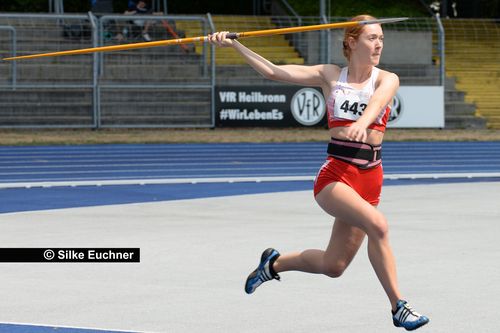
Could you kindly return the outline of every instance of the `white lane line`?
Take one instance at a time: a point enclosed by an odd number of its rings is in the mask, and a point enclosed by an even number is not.
[[[75,171],[76,170],[66,171],[43,171],[21,172],[0,172],[0,176],[9,176],[32,175],[64,175],[68,174],[72,175],[77,174],[96,174],[111,173],[115,174],[132,173],[156,173],[160,172],[168,174],[175,173],[186,173],[188,170],[176,170],[169,168],[167,169],[159,168],[157,169],[130,169],[118,170],[114,169],[86,170],[85,171],[81,170]],[[228,165],[228,167],[214,168],[206,168],[202,170],[196,169],[190,170],[195,173],[210,171],[253,171],[272,170],[298,170],[299,172],[304,170],[304,166],[294,167],[290,167],[283,168],[282,166],[270,167],[243,167],[236,165],[232,166]]]
[[[272,182],[303,181],[313,181],[315,176],[280,176],[264,177],[234,177],[212,178],[187,178],[165,179],[134,179],[112,180],[67,181],[37,182],[0,183],[0,189],[14,188],[53,187],[99,186],[114,185],[142,185],[165,184],[188,184],[211,183],[228,183],[251,182]],[[405,180],[428,179],[466,179],[489,178],[500,178],[500,173],[442,173],[440,174],[432,173],[426,174],[388,174],[384,175],[384,179],[391,180]]]
[[[0,188],[21,188],[44,187],[78,186],[92,186],[115,185],[141,185],[164,184],[187,184],[210,183],[224,183],[247,182],[283,181],[310,181],[314,180],[314,176],[280,176],[276,177],[235,177],[213,178],[187,178],[165,179],[135,179],[113,180],[101,180],[79,181],[65,181],[43,182],[0,183]]]
[[[7,325],[24,326],[38,328],[36,329],[43,328],[47,328],[54,329],[55,332],[58,329],[70,329],[79,330],[86,331],[84,330],[93,331],[101,331],[111,333],[140,333],[143,331],[133,331],[117,329],[96,328],[90,327],[65,326],[53,325],[50,324],[32,323],[10,322],[0,322],[0,329],[2,325]],[[30,332],[35,330],[29,329]]]
[[[165,175],[191,172],[194,173],[204,172],[243,171],[265,171],[282,170],[302,172],[320,165],[316,162],[298,163],[291,162],[286,164],[268,162],[269,163],[261,163],[269,166],[252,166],[248,163],[240,163],[204,164],[211,166],[200,169],[195,168],[175,169],[176,165],[162,164],[171,168],[153,168],[145,169],[138,165],[133,168],[127,168],[118,170],[112,167],[103,165],[104,166],[93,167],[94,170],[90,170],[90,166],[85,170],[64,170],[52,171],[43,169],[55,169],[53,168],[43,168],[33,167],[34,171],[21,171],[17,172],[0,170],[0,177],[39,175],[72,175],[77,174],[81,175],[96,174],[107,174],[111,173],[115,174],[134,173],[164,173]],[[463,163],[458,166],[444,164],[428,165],[410,165],[413,171],[430,169],[436,172],[440,169],[454,169],[458,172],[456,169],[473,168],[485,171],[489,169],[498,170],[498,166],[482,166],[478,169],[478,164]],[[410,166],[403,164],[385,166],[386,171],[405,168],[410,168]],[[75,169],[70,167],[63,167],[59,169]],[[287,164],[300,164],[300,166],[291,166]],[[204,165],[202,164],[193,164],[192,166]],[[459,173],[466,173],[468,171],[464,170]],[[220,165],[219,168],[214,166]]]
[[[251,165],[255,164],[262,165],[271,165],[278,164],[281,166],[291,164],[295,164],[306,165],[304,164],[319,165],[319,161],[263,161],[252,161],[230,160],[229,161],[213,162],[190,162],[182,163],[166,161],[162,163],[141,163],[143,162],[134,163],[98,164],[87,164],[65,165],[61,164],[49,165],[39,165],[17,166],[0,166],[0,170],[5,170],[12,169],[16,170],[21,169],[53,169],[97,168],[104,170],[107,168],[126,167],[132,167],[132,169],[127,169],[132,171],[141,170],[145,167],[153,167],[157,166],[161,167],[170,166],[174,167],[185,166],[226,166],[228,165],[238,167],[244,165]],[[79,172],[77,169],[75,172]]]

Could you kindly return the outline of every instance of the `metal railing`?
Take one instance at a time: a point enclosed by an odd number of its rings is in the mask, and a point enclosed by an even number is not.
[[[11,41],[10,57],[14,57],[16,56],[17,44],[17,35],[16,30],[14,27],[10,26],[0,26],[0,30],[8,31],[10,33]],[[14,91],[16,88],[17,70],[16,61],[12,61],[10,65],[10,68],[11,86]]]
[[[152,3],[152,11],[155,12],[161,12],[165,15],[169,14],[168,13],[167,0],[154,0]]]
[[[96,129],[100,127],[100,102],[99,79],[99,71],[100,65],[99,58],[99,54],[95,53],[91,55],[93,59],[92,88],[93,86],[92,93],[93,119],[93,125]],[[88,14],[92,29],[92,47],[98,47],[99,29],[99,24],[97,18],[90,11]]]
[[[203,43],[201,56],[180,46],[147,48],[120,52],[100,53],[100,67],[98,84],[100,99],[100,127],[212,127],[214,123],[212,100],[214,70],[208,70],[215,65],[213,61],[208,61],[208,46]],[[178,22],[200,27],[197,35],[208,35],[209,24],[207,17],[179,16],[139,16],[113,15],[99,17],[99,32],[110,31],[114,38],[103,38],[104,34],[100,34],[99,44],[103,46],[120,42],[129,43],[143,41],[146,26],[148,26],[148,35],[155,39],[167,39],[180,37],[170,35],[164,25],[173,25]],[[143,118],[137,117],[136,110],[141,110]],[[152,95],[156,96],[154,100],[147,99]],[[115,98],[118,92],[122,98]],[[136,98],[127,94],[142,96]],[[118,36],[123,39],[119,41],[115,40]]]
[[[439,15],[435,15],[435,17],[439,31],[438,37],[439,39],[438,47],[439,53],[440,76],[440,83],[443,87],[445,84],[445,80],[446,76],[445,69],[445,31],[444,29],[440,18]]]
[[[212,124],[211,122],[212,127],[215,127],[215,92],[216,80],[215,57],[215,46],[212,44],[210,47],[210,63],[213,65],[210,67],[211,71],[211,76],[210,74],[211,80],[211,102],[212,100],[211,107],[211,114],[213,115],[212,120]],[[216,32],[215,25],[214,25],[212,17],[210,13],[207,13],[207,18],[210,29],[210,33],[212,33]]]
[[[53,12],[59,14],[63,14],[64,12],[64,1],[62,0],[49,0],[48,2],[49,8],[49,12],[51,13]]]
[[[209,45],[203,45],[201,55],[196,54],[192,46],[181,48],[177,46],[142,49],[123,52],[99,53],[66,57],[48,57],[26,61],[0,62],[0,70],[5,73],[10,65],[10,81],[0,82],[0,100],[6,101],[0,111],[0,127],[83,127],[95,128],[106,127],[213,127],[215,123],[214,113],[215,65],[213,54],[209,60]],[[146,22],[151,22],[149,33],[155,40],[175,38],[170,33],[176,34],[174,25],[178,22],[195,22],[199,28],[197,35],[206,35],[210,29],[209,18],[202,16],[128,16],[122,15],[97,17],[88,12],[88,15],[60,15],[0,14],[0,30],[9,30],[11,47],[7,49],[0,37],[0,50],[3,57],[19,54],[41,53],[143,41],[140,31]],[[121,31],[116,26],[128,28],[131,33],[119,42],[116,38]],[[7,96],[1,93],[2,89],[17,89],[16,94]]]
[[[7,127],[30,128],[34,127],[69,128],[95,127],[95,119],[92,102],[92,73],[93,65],[90,57],[78,56],[74,57],[43,58],[35,61],[17,61],[15,71],[15,84],[0,82],[0,90],[2,109],[0,107],[1,127]],[[92,47],[91,28],[88,15],[27,14],[5,13],[0,13],[0,25],[13,27],[16,32],[16,54],[30,54],[72,49]],[[12,65],[8,62],[1,61],[0,70]],[[9,93],[1,90],[10,90]]]

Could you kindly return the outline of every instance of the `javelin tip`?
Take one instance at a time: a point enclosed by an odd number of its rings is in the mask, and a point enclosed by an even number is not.
[[[359,21],[359,24],[365,25],[370,24],[374,24],[393,23],[407,20],[410,18],[406,17],[401,17],[399,18],[391,18],[381,19],[371,20]]]

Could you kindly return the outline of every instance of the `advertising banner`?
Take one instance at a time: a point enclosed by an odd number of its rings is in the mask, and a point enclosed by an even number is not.
[[[274,86],[217,86],[215,94],[216,127],[304,127],[319,126],[326,127],[327,121],[326,103],[320,88],[308,88],[297,86],[278,85]],[[392,102],[392,111],[388,123],[388,127],[397,128],[444,128],[444,88],[440,86],[401,86]]]
[[[290,86],[229,86],[225,87],[216,87],[216,99],[215,103],[216,113],[216,125],[220,127],[245,127],[254,126],[261,127],[265,126],[276,127],[321,126],[326,125],[326,107],[323,95],[319,89]]]

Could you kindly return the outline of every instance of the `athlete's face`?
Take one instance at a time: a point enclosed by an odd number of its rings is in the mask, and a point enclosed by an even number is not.
[[[355,57],[364,63],[368,63],[374,66],[378,65],[381,55],[383,47],[383,40],[384,38],[382,29],[380,25],[376,24],[371,24],[365,26],[362,32],[357,41],[354,42],[351,48],[354,54],[356,54]]]

